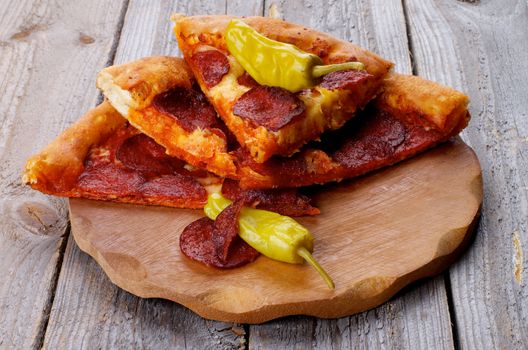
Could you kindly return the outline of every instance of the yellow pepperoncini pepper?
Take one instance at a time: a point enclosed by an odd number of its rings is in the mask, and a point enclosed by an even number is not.
[[[272,259],[289,263],[294,263],[298,264],[303,263],[305,259],[315,268],[331,289],[334,289],[334,284],[331,278],[321,266],[316,261],[311,254],[313,250],[313,238],[309,231],[293,219],[273,212],[263,210],[244,207],[241,211],[239,219],[239,236],[251,246],[262,254]],[[219,193],[214,193],[209,195],[207,203],[204,209],[206,216],[213,220],[232,202],[224,197]]]
[[[297,92],[304,89],[310,88],[317,84],[318,78],[335,71],[352,69],[357,70],[365,70],[365,65],[360,62],[347,62],[338,64],[324,65],[320,57],[301,50],[295,46],[270,39],[259,33],[241,20],[231,20],[226,30],[226,43],[229,51],[248,73],[252,77],[261,85],[276,86],[281,87],[292,92]]]

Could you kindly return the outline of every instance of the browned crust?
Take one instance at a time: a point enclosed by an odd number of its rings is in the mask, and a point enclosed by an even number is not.
[[[84,171],[84,161],[91,147],[98,144],[127,122],[106,100],[104,102],[87,113],[61,134],[50,144],[39,153],[29,158],[26,164],[23,176],[23,181],[39,191],[50,194],[59,194],[67,192],[75,186],[77,178]]]
[[[191,88],[193,76],[189,68],[181,58],[162,56],[156,56],[152,57],[148,57],[124,64],[107,67],[98,74],[97,85],[101,88],[103,78],[107,75],[111,76],[114,84],[130,93],[136,105],[131,107],[139,109],[150,104],[153,98],[160,93],[168,90],[174,87],[179,86]]]
[[[384,80],[384,93],[377,98],[376,102],[380,107],[388,110],[392,110],[400,114],[407,114],[420,117],[424,126],[433,128],[442,132],[449,133],[464,121],[462,128],[466,126],[469,120],[465,118],[469,101],[468,96],[458,91],[435,82],[429,81],[416,76],[396,74],[391,74],[388,78]]]
[[[190,69],[183,59],[174,57],[157,56],[142,59],[117,66],[112,66],[105,69],[98,76],[97,85],[109,100],[132,125],[164,147],[169,155],[177,157],[196,167],[204,168],[221,176],[235,176],[236,168],[232,156],[228,154],[226,140],[208,129],[189,132],[179,125],[177,119],[163,113],[150,105],[153,99],[159,94],[176,87],[191,88],[194,78]],[[116,94],[116,86],[123,90]]]
[[[363,107],[378,93],[383,79],[392,67],[392,63],[385,60],[373,53],[348,42],[334,38],[330,35],[277,19],[258,17],[240,18],[264,35],[272,39],[295,45],[303,50],[320,56],[326,64],[355,60],[363,62],[367,70],[373,77],[361,87],[361,93],[344,94],[337,100],[342,105],[328,111],[328,107],[323,107],[321,118],[302,118],[275,132],[271,132],[263,127],[254,127],[232,113],[232,101],[222,103],[213,97],[197,73],[198,81],[214,105],[228,127],[235,135],[241,144],[249,150],[256,162],[263,162],[273,155],[289,156],[294,153],[304,144],[318,137],[324,130],[338,128],[354,115],[356,110]],[[221,50],[227,51],[224,36],[225,31],[231,19],[236,18],[231,16],[200,16],[186,17],[175,14],[172,19],[175,23],[175,33],[181,49],[194,71],[198,70],[189,59],[195,50],[200,50],[202,45],[215,47]]]

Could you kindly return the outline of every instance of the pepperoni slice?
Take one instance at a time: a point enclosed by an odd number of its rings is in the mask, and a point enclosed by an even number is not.
[[[121,168],[112,163],[105,164],[101,162],[88,162],[85,167],[85,171],[80,176],[78,180],[78,187],[82,190],[91,193],[97,193],[106,195],[133,196],[137,194],[141,185],[147,180],[140,174],[130,170]]]
[[[116,157],[127,168],[154,175],[163,175],[172,174],[179,170],[183,170],[185,163],[177,158],[171,157],[165,153],[165,149],[149,137],[144,134],[138,134],[127,139],[120,145],[116,153]]]
[[[181,127],[190,132],[198,128],[204,129],[208,128],[217,127],[218,122],[214,108],[211,106],[203,93],[194,89],[182,87],[177,87],[164,93],[157,95],[153,101],[153,105],[158,111],[171,116],[178,120]]]
[[[266,86],[257,86],[248,91],[241,96],[235,104],[233,110],[234,114],[250,121],[257,126],[263,126],[272,131],[277,131],[293,121],[305,111],[305,104],[294,94],[282,88]]]
[[[228,59],[223,53],[217,50],[209,50],[197,52],[191,57],[192,62],[197,68],[205,85],[209,88],[216,86],[222,80],[223,76],[229,72],[230,66]]]
[[[107,196],[123,198],[142,199],[145,203],[153,202],[157,204],[170,205],[175,202],[180,202],[184,199],[191,203],[205,203],[207,199],[206,189],[184,168],[185,162],[165,154],[165,150],[146,135],[138,133],[136,129],[130,126],[125,126],[98,147],[92,150],[85,163],[85,168],[78,180],[78,187],[81,192],[91,194],[92,198]]]
[[[141,193],[148,196],[153,196],[171,198],[185,198],[194,201],[199,201],[207,197],[207,192],[204,187],[200,184],[192,177],[176,174],[178,175],[166,175],[159,177],[157,177],[143,184],[140,189]]]
[[[247,72],[245,72],[237,78],[237,82],[241,85],[251,88],[255,87],[259,85]]]
[[[309,215],[316,215],[320,213],[319,209],[310,205],[310,198],[299,193],[298,189],[281,189],[259,190],[241,190],[236,180],[225,179],[222,188],[222,194],[233,201],[245,200],[246,205],[256,208],[276,212],[282,215],[291,216],[295,217]]]
[[[211,267],[224,268],[232,268],[242,266],[255,260],[260,254],[240,238],[234,240],[227,258],[227,262],[222,262],[218,256],[216,248],[212,238],[215,222],[207,217],[204,217],[193,222],[184,229],[180,237],[180,248],[183,254],[192,260],[200,262]]]
[[[376,168],[383,164],[376,164],[379,162],[386,163],[388,159],[392,159],[398,147],[405,142],[407,135],[407,130],[402,121],[391,117],[384,113],[378,113],[370,118],[368,123],[358,130],[358,133],[353,137],[347,140],[334,152],[332,156],[335,160],[348,169],[352,169],[366,167]]]
[[[324,76],[320,84],[320,86],[330,90],[339,90],[343,89],[350,90],[354,89],[367,80],[374,79],[374,76],[365,71],[351,70],[344,70],[330,73]]]
[[[238,221],[241,210],[244,204],[244,199],[236,201],[223,210],[216,218],[213,230],[213,241],[217,255],[222,262],[226,263],[228,259],[230,251],[235,240],[241,238],[238,236],[239,228]]]

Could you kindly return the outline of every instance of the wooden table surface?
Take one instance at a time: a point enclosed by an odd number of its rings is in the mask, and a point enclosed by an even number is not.
[[[27,157],[39,150],[102,98],[95,87],[96,73],[105,66],[151,55],[179,55],[169,21],[170,13],[203,14],[267,15],[273,1],[215,0],[204,1],[122,0],[71,1],[67,0],[2,0],[0,7],[0,319],[0,349],[42,348],[59,349],[147,348],[152,349],[195,348],[229,349],[234,348],[314,348],[447,349],[451,348],[484,349],[528,349],[528,273],[525,269],[528,243],[528,6],[527,0],[326,0],[275,1],[282,18],[322,30],[362,45],[397,63],[396,70],[429,78],[467,92],[471,98],[472,121],[462,137],[477,152],[483,169],[485,198],[475,240],[463,257],[441,276],[412,285],[383,306],[354,316],[330,320],[294,316],[255,326],[208,321],[177,304],[163,300],[142,300],[114,286],[91,258],[78,249],[70,234],[66,201],[36,192],[21,184],[21,171]]]

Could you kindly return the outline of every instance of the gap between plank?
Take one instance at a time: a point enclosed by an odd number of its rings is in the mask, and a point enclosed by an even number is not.
[[[410,16],[409,18],[406,2],[408,1],[406,0],[401,0],[404,18],[407,40],[411,69],[412,75],[418,75],[417,72],[416,66],[414,60],[414,50],[412,40],[412,36],[409,21]]]
[[[448,273],[446,272],[444,275],[444,281],[448,306],[448,309],[451,327],[454,347],[456,350],[461,348],[459,340],[458,329],[455,314],[455,308],[453,302],[453,298],[451,285],[451,281]]]
[[[69,221],[64,234],[62,237],[62,241],[58,249],[59,255],[56,265],[55,269],[55,273],[51,280],[50,294],[47,301],[43,311],[43,318],[38,328],[39,328],[38,334],[36,338],[35,347],[37,349],[42,349],[49,321],[52,306],[54,302],[57,287],[62,264],[64,259],[65,251],[68,239],[70,235],[71,230],[71,226]]]
[[[35,344],[35,348],[42,349],[44,344],[45,336],[47,332],[51,309],[55,300],[55,296],[59,278],[61,273],[66,247],[71,233],[71,223],[69,222],[62,239],[59,249],[59,255],[56,267],[55,274],[52,279],[50,291],[50,295],[47,301],[43,314],[44,314]],[[122,7],[120,11],[119,18],[117,25],[117,29],[115,33],[111,48],[108,54],[108,59],[105,65],[107,66],[113,63],[117,50],[129,3],[130,0],[124,0]],[[103,97],[100,92],[97,103],[98,104],[102,103]]]

